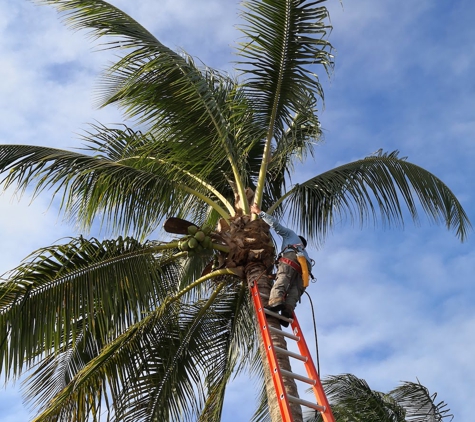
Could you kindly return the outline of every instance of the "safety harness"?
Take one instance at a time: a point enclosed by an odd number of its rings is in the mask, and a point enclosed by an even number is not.
[[[302,274],[302,270],[301,265],[295,262],[290,259],[284,257],[280,257],[278,260],[278,261],[290,266],[300,274]]]
[[[300,274],[302,278],[304,288],[308,287],[309,283],[309,279],[311,274],[308,268],[308,264],[306,258],[303,254],[298,251],[297,245],[289,245],[278,255],[278,261],[290,266]],[[298,263],[292,260],[282,256],[287,249],[292,249],[296,253],[297,257]]]

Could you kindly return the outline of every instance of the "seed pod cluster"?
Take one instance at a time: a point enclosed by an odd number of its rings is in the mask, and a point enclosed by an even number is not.
[[[190,225],[187,230],[189,234],[181,239],[180,239],[178,247],[181,251],[186,251],[190,255],[204,251],[206,249],[212,249],[212,241],[210,236],[212,229],[208,226],[204,226],[200,228],[194,225]]]

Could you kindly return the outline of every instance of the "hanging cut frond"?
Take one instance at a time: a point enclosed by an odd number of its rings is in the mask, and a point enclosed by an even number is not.
[[[466,238],[470,225],[467,215],[456,197],[444,183],[430,172],[399,157],[397,152],[373,156],[335,168],[294,187],[274,205],[274,210],[282,203],[289,208],[291,220],[298,224],[303,234],[311,238],[323,239],[331,227],[348,217],[352,222],[357,221],[361,224],[373,220],[375,224],[379,220],[384,225],[403,224],[403,203],[415,223],[420,219],[416,198],[431,222],[444,224],[449,229],[454,230],[462,242]]]

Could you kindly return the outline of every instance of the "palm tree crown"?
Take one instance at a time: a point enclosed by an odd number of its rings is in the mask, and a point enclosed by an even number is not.
[[[96,38],[111,37],[106,46],[121,55],[103,76],[100,92],[103,106],[117,105],[131,124],[113,127],[95,124],[83,135],[84,147],[80,152],[28,145],[0,145],[0,166],[3,188],[34,189],[35,195],[47,189],[60,196],[63,213],[87,230],[98,220],[115,240],[72,238],[69,242],[39,249],[8,274],[0,285],[0,358],[7,380],[30,370],[27,395],[39,412],[36,421],[102,419],[105,410],[107,420],[134,421],[220,420],[226,386],[234,372],[249,369],[259,377],[263,374],[247,283],[272,271],[275,251],[267,224],[250,216],[249,206],[252,201],[279,217],[288,212],[295,225],[310,240],[322,242],[337,218],[345,216],[354,221],[401,224],[404,204],[415,220],[421,207],[431,220],[443,223],[463,241],[470,225],[464,210],[449,188],[434,175],[398,156],[398,152],[380,153],[314,176],[299,185],[291,185],[295,162],[312,156],[322,134],[316,108],[324,96],[315,70],[320,64],[328,73],[333,66],[332,47],[325,37],[330,29],[324,1],[252,0],[243,3],[243,39],[238,46],[237,77],[195,63],[191,56],[171,51],[131,17],[103,0],[40,0],[58,9],[72,29],[86,29]],[[194,229],[168,241],[146,240],[171,215],[190,221],[204,232],[204,241],[190,242]],[[268,277],[262,277],[262,289],[270,288]],[[275,401],[268,388],[269,406]]]

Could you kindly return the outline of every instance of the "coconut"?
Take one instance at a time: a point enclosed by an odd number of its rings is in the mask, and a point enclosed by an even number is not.
[[[197,241],[202,242],[205,240],[206,236],[204,232],[200,230],[195,233],[194,237]]]
[[[187,230],[190,235],[195,235],[197,233],[198,229],[198,227],[193,225],[189,225]]]
[[[189,248],[193,249],[197,247],[198,245],[198,240],[193,237],[188,240],[188,244]]]

